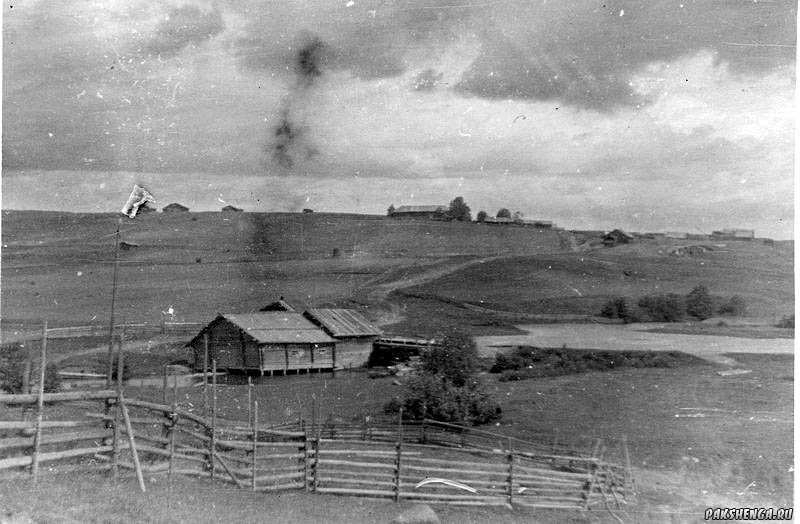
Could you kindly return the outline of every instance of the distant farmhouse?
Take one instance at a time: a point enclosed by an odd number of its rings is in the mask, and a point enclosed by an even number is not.
[[[401,206],[393,210],[389,215],[391,218],[404,219],[443,219],[450,207],[446,205],[416,205],[414,206]]]
[[[486,217],[483,222],[483,223],[491,225],[516,225],[532,227],[539,229],[554,229],[555,225],[552,221],[542,220],[535,220],[518,218],[502,217]]]
[[[223,212],[243,212],[243,209],[236,207],[232,205],[227,205],[220,210]]]
[[[298,373],[302,370],[308,372],[313,370],[332,369],[336,366],[335,340],[299,313],[293,312],[272,311],[246,314],[220,314],[187,344],[194,350],[195,368],[202,369],[207,345],[209,366],[216,359],[218,369],[250,372],[287,374],[292,371]]]
[[[137,214],[140,215],[148,213],[156,212],[156,208],[152,207],[151,207],[145,203],[138,207]]]
[[[184,212],[188,212],[189,208],[178,203],[171,203],[163,208],[161,212],[167,213]]]
[[[264,312],[273,312],[277,311],[292,312],[296,311],[290,304],[286,302],[282,296],[281,296],[279,300],[269,304],[259,310],[259,311]]]
[[[604,246],[609,247],[615,246],[619,244],[624,244],[632,242],[636,239],[634,236],[620,229],[615,229],[610,232],[604,234],[602,238],[602,242]]]
[[[372,350],[373,342],[383,333],[355,310],[343,309],[309,309],[303,313],[304,316],[336,340],[337,365],[343,366],[361,366],[366,363]]]
[[[755,234],[754,230],[750,229],[723,229],[720,231],[712,231],[712,239],[725,240],[752,240]]]
[[[314,210],[309,208],[304,208],[301,213],[308,214],[314,213]]]

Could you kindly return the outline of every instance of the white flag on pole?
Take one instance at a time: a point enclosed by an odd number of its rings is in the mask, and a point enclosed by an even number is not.
[[[140,206],[145,205],[148,203],[155,203],[156,201],[152,195],[144,188],[138,185],[134,185],[133,189],[125,205],[120,212],[131,218],[134,218],[139,210]]]

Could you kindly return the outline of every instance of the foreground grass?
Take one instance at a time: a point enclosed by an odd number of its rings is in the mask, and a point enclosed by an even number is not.
[[[0,522],[116,523],[166,523],[181,522],[204,523],[220,522],[265,523],[387,523],[414,503],[361,498],[318,495],[296,490],[279,493],[258,493],[185,477],[176,477],[171,490],[164,476],[146,476],[147,492],[142,494],[129,475],[117,483],[106,473],[61,473],[56,471],[44,471],[38,486],[32,487],[27,479],[0,480]],[[433,509],[444,523],[484,522],[513,523],[532,523],[533,514],[527,511],[498,508],[465,507],[434,505]],[[537,511],[536,522],[564,522],[569,523],[616,522],[607,512]]]

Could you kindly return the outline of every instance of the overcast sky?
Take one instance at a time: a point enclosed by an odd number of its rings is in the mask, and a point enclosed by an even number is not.
[[[494,214],[500,206],[573,228],[705,231],[725,227],[753,227],[759,236],[793,237],[793,186],[796,5],[792,0],[504,0],[416,0],[389,2],[357,0],[77,1],[28,1],[3,5],[3,208],[117,211],[135,182],[144,183],[162,206],[176,200],[197,210],[214,210],[228,203],[254,211],[318,210],[381,213],[391,204],[439,204],[461,194],[472,208]]]

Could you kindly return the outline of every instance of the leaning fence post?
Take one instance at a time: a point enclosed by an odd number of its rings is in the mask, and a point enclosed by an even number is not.
[[[258,402],[257,400],[253,402],[252,421],[253,438],[252,453],[252,490],[256,491],[257,456],[258,428]]]
[[[114,478],[117,479],[119,471],[119,461],[121,445],[121,432],[120,428],[121,420],[121,412],[123,389],[123,351],[124,325],[120,334],[117,356],[116,396],[116,407],[114,417],[114,433],[112,469],[114,474]]]
[[[41,436],[43,416],[43,404],[44,386],[46,366],[47,327],[46,319],[43,324],[41,351],[41,357],[40,374],[38,387],[36,420],[35,433],[33,446],[32,465],[31,472],[33,479],[33,484],[36,485],[38,478],[39,452],[41,441]]]
[[[142,471],[136,448],[135,439],[130,419],[126,405],[124,403],[124,399],[121,395],[119,398],[119,404],[121,408],[125,424],[134,465],[135,470],[140,489],[142,492],[146,492]]]
[[[508,451],[507,459],[508,461],[508,488],[507,492],[508,504],[511,506],[513,503],[513,466],[514,458],[512,449],[511,444],[511,439],[509,438],[507,443]]]
[[[212,362],[212,416],[210,448],[209,458],[210,464],[210,477],[213,481],[215,477],[215,461],[214,456],[216,452],[216,429],[217,407],[217,369],[216,358]]]

